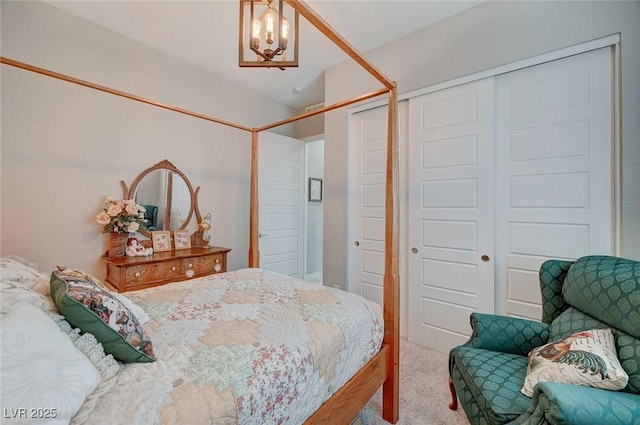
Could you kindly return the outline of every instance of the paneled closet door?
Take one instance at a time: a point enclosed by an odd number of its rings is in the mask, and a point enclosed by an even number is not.
[[[494,312],[494,151],[493,147],[494,95],[493,77],[410,99],[409,112],[410,141],[409,146],[409,291],[409,338],[418,343],[445,352],[467,340],[470,334],[469,315],[473,312]]]
[[[388,106],[382,106],[354,114],[351,120],[350,169],[349,238],[349,247],[351,270],[351,283],[350,290],[382,305],[383,297],[384,251],[385,228],[384,223],[385,209],[386,158],[388,115]],[[406,128],[407,102],[400,102],[398,109],[400,184],[400,274],[401,295],[400,306],[401,312],[400,329],[402,337],[407,335],[408,299],[406,287],[406,243],[407,220],[403,218],[406,213],[405,205],[406,201],[406,147],[407,133]]]
[[[613,245],[612,236],[612,55],[610,47],[593,51],[501,75],[496,78],[496,130],[498,155],[497,194],[497,243],[499,286],[497,313],[541,320],[541,300],[538,279],[538,270],[543,261],[550,258],[573,259],[589,254],[611,254]]]

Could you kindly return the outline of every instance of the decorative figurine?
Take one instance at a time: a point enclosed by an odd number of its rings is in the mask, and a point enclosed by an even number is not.
[[[127,256],[149,256],[153,254],[153,248],[146,248],[139,242],[137,238],[129,238],[127,243],[127,247],[126,252]]]

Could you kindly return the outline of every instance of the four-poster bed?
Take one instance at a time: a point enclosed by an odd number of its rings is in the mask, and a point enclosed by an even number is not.
[[[314,413],[306,420],[305,424],[348,424],[382,385],[383,389],[383,419],[395,424],[398,420],[399,380],[399,292],[398,255],[399,251],[398,178],[397,89],[395,82],[388,79],[325,22],[304,1],[286,0],[290,5],[384,86],[382,89],[347,100],[336,103],[317,110],[257,128],[251,128],[144,98],[34,66],[1,56],[1,63],[90,88],[212,122],[250,132],[252,141],[250,197],[250,232],[248,258],[248,267],[259,267],[258,228],[258,155],[259,133],[289,123],[327,112],[389,93],[385,221],[385,262],[383,307],[384,335],[381,349],[372,359]]]

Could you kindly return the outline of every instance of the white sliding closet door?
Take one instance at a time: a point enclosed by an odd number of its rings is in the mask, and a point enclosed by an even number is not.
[[[305,184],[304,183],[304,142],[274,133],[262,132],[259,136],[259,230],[260,268],[296,277],[303,278],[303,256],[304,250],[303,237]]]
[[[574,259],[587,254],[611,254],[613,245],[612,236],[612,55],[610,47],[597,50],[502,75],[496,78],[496,128],[499,170],[497,176],[497,249],[499,282],[498,313],[541,320],[541,301],[537,273],[542,262],[549,258]]]
[[[410,98],[404,113],[408,120],[400,120],[400,141],[406,146],[399,162],[408,166],[405,210],[401,210],[401,246],[400,265],[403,282],[401,330],[414,342],[445,352],[470,336],[469,315],[473,312],[488,312],[541,320],[541,301],[537,270],[546,259],[575,259],[584,255],[613,253],[613,137],[612,48],[604,48]],[[382,298],[384,231],[384,145],[386,138],[386,108],[378,108],[355,114],[352,123],[352,197],[350,212],[352,253],[354,291],[379,302]]]
[[[351,123],[350,162],[351,166],[350,187],[350,201],[349,246],[351,269],[351,283],[350,290],[382,305],[383,297],[384,252],[385,228],[384,224],[385,212],[386,159],[388,114],[388,106],[383,106],[354,114]],[[407,220],[401,217],[406,213],[406,195],[404,191],[406,187],[406,149],[403,141],[407,141],[406,118],[407,102],[401,102],[398,109],[400,181],[400,237],[401,335],[406,336],[408,313],[406,283],[406,230]]]
[[[494,312],[494,274],[493,257],[494,241],[493,106],[493,79],[489,78],[410,99],[409,194],[409,303],[409,339],[443,352],[467,340],[470,333],[469,314],[475,311]]]
[[[387,120],[388,107],[380,107],[357,114],[353,119],[353,141],[354,147],[352,165],[353,181],[351,197],[352,212],[354,219],[352,229],[353,275],[353,292],[381,304],[383,296],[384,252],[384,221]]]

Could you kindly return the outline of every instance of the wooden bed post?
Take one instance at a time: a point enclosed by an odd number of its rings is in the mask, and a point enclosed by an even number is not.
[[[383,386],[383,418],[389,422],[396,423],[399,415],[399,357],[400,351],[399,342],[400,338],[399,325],[400,294],[398,257],[399,253],[399,176],[397,110],[397,85],[394,81],[394,86],[389,93],[387,157],[386,186],[385,213],[385,251],[384,296],[384,343],[390,346],[387,368],[387,379]]]
[[[250,185],[250,213],[249,240],[248,263],[248,267],[259,267],[259,245],[258,241],[259,223],[258,185],[258,130],[254,128],[252,132],[251,170]]]

